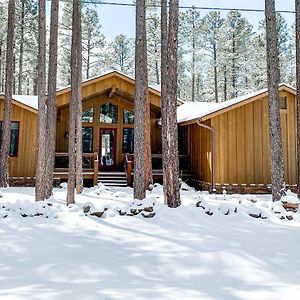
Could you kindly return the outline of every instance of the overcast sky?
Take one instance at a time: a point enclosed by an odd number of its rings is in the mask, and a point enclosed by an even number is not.
[[[134,36],[135,26],[135,11],[133,7],[102,5],[97,5],[103,32],[108,39],[112,39],[118,34],[122,33],[132,37]],[[238,8],[264,9],[264,0],[192,0],[180,0],[180,5],[185,6],[193,6],[191,5],[206,7],[215,7]],[[256,29],[259,22],[264,17],[263,13],[251,12],[247,13],[242,13],[250,22]],[[294,10],[294,0],[276,0],[276,10]],[[294,14],[283,14],[290,26],[294,21]],[[132,0],[102,0],[105,2],[111,2],[132,3]],[[207,13],[207,10],[200,11],[203,15]],[[226,12],[222,12],[222,14],[226,14]]]

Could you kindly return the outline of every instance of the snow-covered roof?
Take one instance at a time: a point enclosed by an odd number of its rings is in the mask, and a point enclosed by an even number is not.
[[[220,103],[204,102],[186,102],[182,105],[177,108],[177,122],[180,123],[200,119],[207,116],[227,108],[234,107],[238,104],[242,102],[256,97],[264,94],[268,92],[268,88],[265,88],[236,98],[226,101]],[[296,92],[295,88],[286,84],[282,83],[279,85],[279,89],[287,89],[295,94]]]
[[[25,105],[37,110],[38,108],[38,97],[33,95],[13,95],[13,100],[17,101]]]

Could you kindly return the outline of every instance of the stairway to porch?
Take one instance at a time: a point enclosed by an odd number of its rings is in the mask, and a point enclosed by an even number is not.
[[[98,182],[100,182],[107,186],[113,186],[122,187],[126,187],[127,185],[127,181],[126,174],[123,170],[123,172],[119,171],[100,171],[102,172],[98,172]]]

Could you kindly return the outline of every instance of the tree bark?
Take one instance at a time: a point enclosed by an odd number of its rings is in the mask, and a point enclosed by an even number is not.
[[[0,187],[7,187],[9,183],[9,155],[10,147],[11,125],[11,104],[13,84],[13,52],[14,38],[14,34],[15,6],[15,0],[9,0],[8,5],[7,37],[6,58],[6,72],[5,85],[4,106],[4,110],[2,130],[2,142],[0,150]]]
[[[81,121],[80,124],[80,129],[78,130],[78,116],[80,114],[80,121],[82,116],[78,110],[78,104],[81,100],[80,96],[81,82],[79,84],[79,78],[81,78],[81,73],[79,76],[79,72],[81,72],[81,66],[79,66],[81,59],[81,23],[81,14],[80,16],[81,8],[81,0],[73,0],[72,25],[72,38],[71,61],[71,96],[69,108],[69,161],[68,178],[67,201],[67,205],[71,203],[75,203],[75,197],[74,192],[78,178],[78,167],[80,173],[80,165],[78,165],[78,157],[80,153],[80,161],[82,158],[79,148],[81,147],[77,145],[79,143],[78,136],[78,132],[81,132]]]
[[[19,60],[19,65],[18,84],[18,94],[21,95],[23,94],[22,86],[23,76],[23,65],[24,47],[24,36],[25,18],[25,0],[21,0],[21,24],[20,41]]]
[[[162,72],[161,76],[162,88],[162,139],[163,161],[163,186],[165,203],[170,207],[174,208],[180,205],[179,169],[178,150],[177,121],[177,80],[178,76],[177,71],[178,34],[178,26],[179,4],[178,0],[170,0],[169,5],[169,25],[167,19],[167,0],[161,0],[161,15],[162,63]]]
[[[46,144],[47,154],[45,153],[46,160],[45,181],[46,182],[45,193],[46,198],[48,198],[52,195],[53,189],[53,177],[55,158],[56,134],[56,117],[57,113],[56,106],[56,97],[57,75],[57,68],[58,36],[58,24],[59,4],[59,0],[52,0],[51,5],[50,37],[49,54],[48,82],[47,109],[46,140]]]
[[[276,24],[275,5],[275,0],[265,0],[266,33],[267,56],[268,82],[269,112],[270,141],[271,163],[272,199],[278,202],[285,193],[284,170],[282,145],[280,120],[279,99],[278,87],[280,79],[279,64],[278,53]]]
[[[227,99],[227,68],[228,67],[224,66],[224,101],[228,100]]]
[[[135,79],[136,83],[135,98],[135,107],[134,112],[135,116],[134,129],[134,198],[139,199],[143,199],[146,195],[145,188],[148,187],[151,181],[151,163],[150,128],[150,100],[148,92],[147,52],[146,31],[146,9],[145,0],[136,0],[136,26],[135,69]]]
[[[214,90],[215,96],[215,102],[217,103],[219,102],[218,97],[218,81],[217,64],[217,49],[216,44],[213,44],[213,54],[214,70],[214,86],[215,92]]]
[[[300,145],[300,0],[296,0],[295,2],[296,20],[296,35],[295,33],[296,39],[296,73],[297,95],[297,111],[296,109],[297,115],[297,150],[298,148],[297,155],[297,190],[298,198],[300,198]]]
[[[45,192],[46,183],[44,179],[45,179],[46,160],[46,127],[47,111],[46,106],[46,8],[45,10],[46,4],[45,0],[39,0],[39,41],[38,64],[38,75],[37,79],[38,101],[38,124],[37,147],[36,173],[35,192],[35,197],[36,201],[40,201],[44,200],[46,195]]]
[[[82,36],[81,13],[81,1],[79,1],[79,7],[77,7],[78,11],[78,19],[76,23],[77,24],[76,28],[77,40],[77,62],[76,79],[77,83],[76,92],[76,193],[78,194],[82,192],[83,190],[82,164]]]

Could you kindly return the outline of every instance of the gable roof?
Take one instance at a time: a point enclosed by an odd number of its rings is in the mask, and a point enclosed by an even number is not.
[[[219,103],[207,102],[186,102],[182,105],[177,108],[177,123],[193,123],[200,119],[202,121],[204,121],[220,114],[226,111],[234,109],[238,107],[259,99],[268,95],[268,90],[269,89],[265,88],[230,100]],[[289,85],[282,83],[279,86],[279,92],[284,90],[296,95],[296,89]]]
[[[115,76],[116,76],[123,79],[128,82],[135,84],[135,79],[132,77],[128,75],[117,70],[110,70],[112,71],[108,71],[96,76],[82,81],[82,86],[85,86],[92,83],[103,80],[110,77]],[[71,85],[68,85],[68,86],[60,88],[57,91],[57,95],[59,95],[66,92],[71,90]],[[155,94],[160,95],[161,91],[160,92],[160,87],[154,87],[150,85],[149,86],[150,93],[151,92]]]
[[[38,96],[30,95],[13,95],[13,100],[14,100],[27,106],[32,108],[36,110],[38,110]]]
[[[97,76],[82,81],[82,85],[83,87],[90,84],[109,78],[115,76],[128,82],[135,85],[135,81],[134,77],[128,75],[120,71],[116,70],[111,70]],[[148,85],[149,91],[150,92],[157,95],[157,96],[161,96],[161,86],[159,85]],[[60,88],[57,91],[57,95],[58,95],[62,94],[71,90],[71,86],[69,84],[68,86]],[[180,104],[184,103],[184,101],[177,99],[177,100]]]
[[[32,112],[36,114],[37,114],[38,110],[38,97],[33,95],[13,95],[12,98],[12,104],[20,107],[24,109]],[[4,98],[4,93],[0,94],[0,99],[3,100]]]

